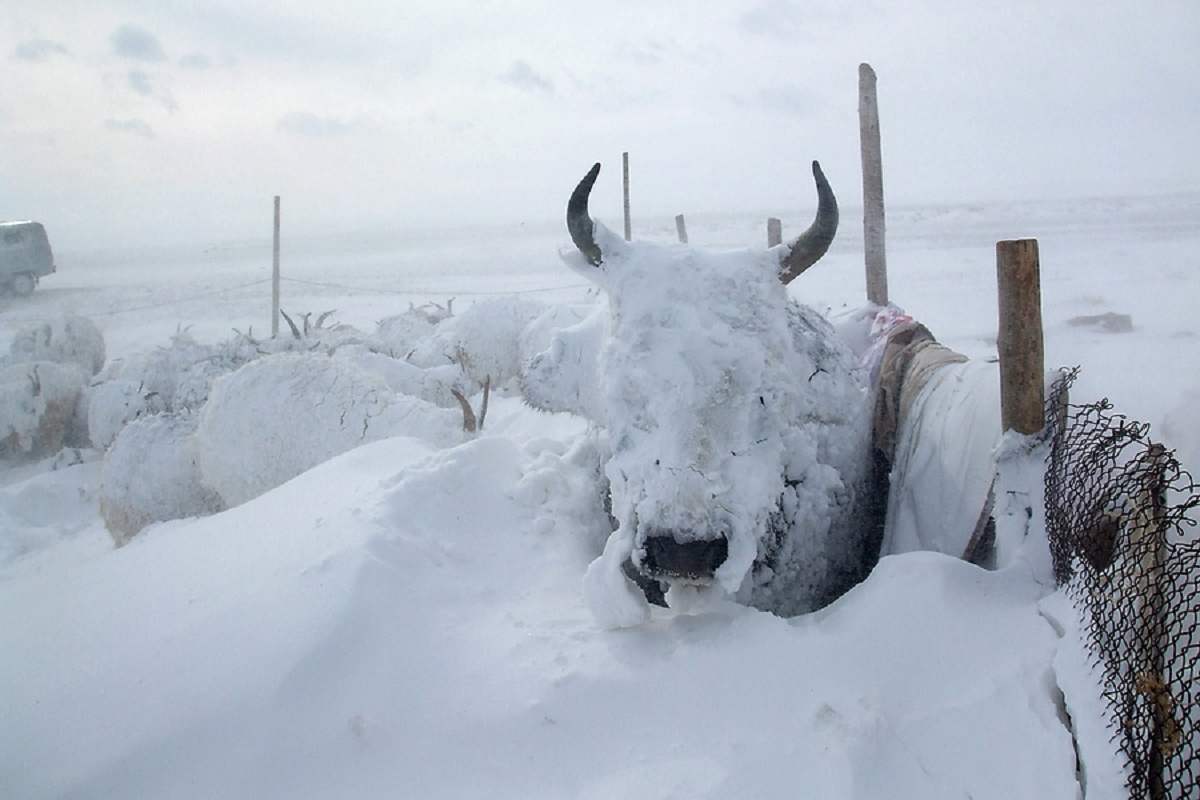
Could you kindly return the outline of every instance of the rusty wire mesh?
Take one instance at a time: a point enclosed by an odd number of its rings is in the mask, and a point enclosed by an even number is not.
[[[1057,579],[1080,613],[1092,658],[1103,676],[1103,692],[1115,743],[1126,760],[1130,798],[1200,798],[1200,540],[1195,529],[1200,488],[1169,451],[1149,438],[1149,426],[1113,413],[1107,400],[1079,407],[1067,403],[1067,393],[1078,370],[1070,370],[1053,386],[1047,409],[1051,435],[1046,482],[1046,524]]]

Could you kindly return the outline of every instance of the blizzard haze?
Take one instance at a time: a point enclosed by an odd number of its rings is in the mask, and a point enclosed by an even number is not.
[[[807,162],[818,158],[846,203],[858,187],[857,67],[865,60],[878,72],[888,199],[908,203],[1152,194],[1200,186],[1200,162],[1188,156],[1200,134],[1200,59],[1200,8],[1191,0],[1152,3],[1009,0],[969,4],[937,0],[888,6],[859,0],[715,2],[503,3],[352,0],[335,8],[264,3],[14,2],[0,10],[0,219],[39,219],[57,245],[92,246],[119,239],[146,243],[226,240],[269,232],[272,195],[282,195],[289,232],[464,221],[535,222],[559,219],[565,194],[595,160],[606,163],[593,208],[618,218],[620,153],[631,152],[635,212],[660,214],[748,211],[785,215],[809,202]]]
[[[500,384],[481,435],[466,436],[449,408],[430,409],[370,442],[362,415],[336,414],[315,380],[292,383],[319,360],[396,411],[404,385],[462,345],[510,342],[519,320],[479,312],[543,302],[562,328],[574,323],[569,309],[597,302],[591,284],[561,263],[570,238],[562,222],[446,234],[285,238],[283,308],[298,321],[335,309],[325,328],[329,357],[307,352],[302,369],[257,373],[275,348],[310,349],[288,333],[268,339],[270,243],[67,251],[29,298],[0,297],[0,361],[43,324],[69,316],[92,323],[103,335],[107,359],[87,413],[93,445],[110,448],[0,464],[0,798],[395,798],[399,792],[438,798],[764,798],[797,794],[840,799],[1056,798],[1110,800],[1129,796],[1068,606],[1020,559],[993,573],[934,552],[902,552],[880,564],[868,580],[822,612],[789,620],[726,602],[654,611],[642,626],[607,631],[584,581],[610,531],[582,418],[536,411]],[[925,207],[889,216],[890,295],[980,369],[996,371],[995,240],[1031,234],[1040,240],[1047,364],[1083,366],[1071,396],[1079,403],[1110,395],[1120,412],[1149,422],[1194,474],[1200,459],[1196,357],[1200,191],[1119,201]],[[144,488],[188,488],[188,462],[170,415],[149,415],[116,429],[145,400],[147,379],[174,364],[173,397],[200,399],[201,378],[227,368],[225,342],[259,358],[222,379],[202,408],[227,452],[276,437],[289,443],[274,454],[309,453],[311,469],[281,484],[296,467],[253,456],[226,460],[214,473],[253,481],[218,489],[233,502],[278,485],[226,511],[149,524],[118,549],[101,516],[105,501]],[[956,463],[930,456],[964,452],[990,459],[991,443],[968,419],[997,420],[999,410],[958,392],[952,406],[977,414],[942,415],[911,455],[920,526],[895,540],[929,543],[959,510]],[[861,228],[847,223],[825,259],[788,286],[789,293],[836,318],[863,305]],[[400,348],[408,363],[354,345],[411,306],[453,299],[454,315]],[[688,217],[691,242],[713,249],[763,241],[761,216]],[[664,216],[638,238],[670,242],[674,220]],[[18,362],[8,367],[0,392],[30,386]],[[1073,319],[1129,315],[1124,331]],[[331,441],[345,419],[361,439]],[[371,387],[383,379],[396,383],[395,396]]]

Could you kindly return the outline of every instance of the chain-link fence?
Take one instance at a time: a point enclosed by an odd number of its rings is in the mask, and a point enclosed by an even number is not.
[[[1081,615],[1091,655],[1103,674],[1103,692],[1115,741],[1127,762],[1130,798],[1200,798],[1200,539],[1195,530],[1200,488],[1169,451],[1149,439],[1149,427],[1114,413],[1107,400],[1080,406],[1069,405],[1066,395],[1077,371],[1068,371],[1052,388],[1047,417],[1052,435],[1046,481],[1046,522],[1056,575]]]

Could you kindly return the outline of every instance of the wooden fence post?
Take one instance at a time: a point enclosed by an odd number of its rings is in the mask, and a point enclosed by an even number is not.
[[[272,303],[271,334],[273,338],[279,331],[280,303],[280,249],[281,213],[280,196],[274,196],[273,250],[272,293]]]
[[[782,243],[782,224],[780,219],[776,218],[769,218],[767,221],[767,243],[768,247],[773,247]]]
[[[1166,800],[1168,796],[1165,780],[1166,758],[1179,745],[1180,727],[1175,718],[1175,701],[1166,674],[1166,654],[1171,640],[1167,594],[1170,579],[1168,567],[1169,556],[1166,513],[1169,487],[1167,473],[1170,457],[1162,443],[1151,443],[1145,452],[1131,466],[1139,475],[1143,491],[1132,499],[1126,545],[1129,553],[1138,558],[1131,568],[1135,582],[1131,593],[1141,599],[1140,642],[1143,649],[1143,660],[1136,671],[1135,690],[1142,695],[1150,706],[1152,721],[1148,731],[1147,786],[1149,800]]]
[[[675,219],[678,237],[680,243],[687,244],[688,240],[684,216],[683,214],[678,214]]]
[[[631,241],[631,220],[630,197],[629,158],[629,152],[623,152],[623,181],[624,203],[624,234],[626,241]]]
[[[888,292],[885,247],[885,222],[879,120],[876,86],[876,74],[869,64],[864,63],[859,66],[859,110],[864,209],[864,238],[867,297],[870,303],[881,306],[888,304]]]
[[[1037,433],[1044,426],[1044,348],[1040,301],[1040,265],[1037,239],[999,241],[996,246],[999,302],[998,348],[1000,368],[1002,429],[1029,435]]]

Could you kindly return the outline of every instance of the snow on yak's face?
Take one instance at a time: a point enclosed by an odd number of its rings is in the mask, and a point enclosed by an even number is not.
[[[660,584],[718,584],[731,594],[771,585],[776,568],[797,564],[790,530],[829,527],[830,507],[838,505],[841,474],[821,458],[829,440],[821,430],[831,418],[823,408],[844,399],[828,392],[812,393],[812,383],[830,383],[817,374],[836,371],[835,384],[849,385],[845,371],[822,369],[832,330],[788,304],[785,285],[823,256],[837,231],[838,213],[835,197],[817,162],[812,163],[820,203],[813,226],[795,240],[767,251],[710,252],[679,245],[627,243],[591,219],[586,206],[601,165],[596,164],[573,191],[567,206],[567,227],[578,250],[567,263],[605,290],[609,313],[597,324],[582,324],[560,334],[548,350],[532,360],[526,373],[525,398],[537,407],[586,413],[605,427],[610,455],[605,467],[617,527],[584,581],[592,610],[614,625],[635,624],[645,613],[643,600],[631,600],[623,571],[628,563],[642,576],[647,599]]]
[[[787,462],[797,423],[804,415],[803,378],[808,378],[789,331],[786,291],[779,278],[778,256],[770,252],[742,251],[711,253],[681,245],[626,244],[599,225],[595,229],[606,256],[599,266],[582,263],[577,268],[604,288],[609,302],[608,332],[598,353],[598,399],[612,454],[606,466],[618,536],[628,540],[633,564],[646,577],[677,583],[718,583],[735,592],[754,562],[767,551],[784,492]]]

